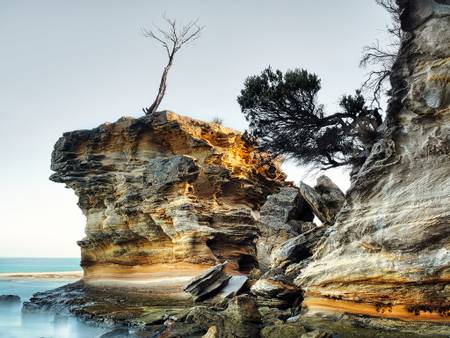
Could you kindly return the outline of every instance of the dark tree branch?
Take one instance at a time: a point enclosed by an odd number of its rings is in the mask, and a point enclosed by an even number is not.
[[[283,155],[297,160],[303,164],[315,163],[326,169],[353,164],[355,160],[368,152],[377,136],[376,130],[381,123],[381,117],[376,109],[370,109],[366,106],[364,98],[358,90],[355,95],[343,96],[340,102],[341,110],[333,114],[325,115],[322,105],[317,103],[317,95],[320,88],[320,79],[315,75],[299,69],[288,71],[284,74],[278,70],[274,71],[269,67],[259,75],[250,77],[245,81],[244,88],[238,98],[238,102],[249,124],[249,129],[246,133],[246,138],[254,141],[257,147],[279,155]]]
[[[391,25],[386,27],[386,30],[392,38],[392,43],[383,48],[381,48],[378,40],[372,45],[364,47],[362,58],[359,65],[364,68],[373,68],[368,73],[366,79],[362,85],[362,89],[368,92],[371,92],[372,98],[371,105],[376,104],[377,108],[381,108],[380,99],[386,93],[389,86],[389,80],[392,68],[398,53],[402,32],[400,24],[400,10],[395,0],[375,0],[377,4],[383,7],[388,12],[391,17]]]

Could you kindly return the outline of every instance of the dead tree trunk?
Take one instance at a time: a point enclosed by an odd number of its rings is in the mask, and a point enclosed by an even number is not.
[[[175,54],[180,50],[182,46],[194,41],[200,37],[200,34],[203,28],[197,25],[197,20],[191,21],[180,29],[178,29],[176,21],[164,17],[165,22],[170,26],[167,30],[157,27],[155,31],[151,31],[143,30],[144,36],[152,38],[160,43],[166,51],[169,60],[163,71],[157,96],[151,106],[143,109],[146,115],[155,113],[159,106],[165,94],[167,86],[167,80],[168,74],[173,64]]]
[[[158,93],[154,101],[150,107],[149,108],[145,108],[144,110],[146,114],[152,114],[156,112],[165,94],[165,93],[167,86],[167,79],[168,73],[173,63],[173,55],[172,58],[170,58],[168,63],[164,69],[162,75],[159,88]]]

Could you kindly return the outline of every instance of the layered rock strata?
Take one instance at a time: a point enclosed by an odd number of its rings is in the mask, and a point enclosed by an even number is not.
[[[342,312],[411,321],[450,323],[450,88],[449,84],[450,68],[449,50],[450,44],[450,1],[415,0],[410,1],[398,1],[402,11],[401,19],[404,32],[401,48],[392,73],[393,96],[389,105],[382,139],[375,144],[369,157],[356,176],[344,207],[314,256],[314,261],[296,278],[296,284],[304,289],[306,297],[304,304],[310,314]]]
[[[122,118],[114,123],[107,123],[91,130],[82,130],[65,133],[57,142],[53,151],[51,169],[56,172],[51,176],[51,180],[62,183],[74,190],[79,198],[78,204],[87,219],[85,231],[86,237],[78,242],[81,250],[85,280],[114,277],[128,277],[156,271],[177,271],[182,275],[195,275],[203,269],[225,260],[229,262],[229,269],[246,272],[257,266],[255,241],[258,235],[257,220],[259,210],[268,195],[277,192],[284,183],[285,176],[280,170],[278,164],[265,154],[258,152],[243,140],[240,132],[216,124],[197,121],[171,112],[163,112],[140,118]]]
[[[260,211],[260,218],[258,223],[259,231],[259,236],[257,242],[257,255],[259,267],[262,271],[266,271],[271,268],[274,261],[272,254],[276,249],[286,241],[309,229],[316,227],[312,222],[314,215],[308,205],[303,198],[298,187],[282,187],[278,193],[268,196],[266,202],[262,207]]]
[[[272,307],[288,308],[293,306],[300,301],[301,289],[293,284],[293,280],[309,261],[314,249],[343,202],[344,194],[325,176],[320,176],[317,181],[317,185],[313,188],[303,183],[299,187],[284,187],[277,193],[268,197],[260,212],[261,216],[258,223],[260,234],[257,243],[258,260],[262,275],[251,285],[251,293],[256,296],[260,305],[266,305]],[[324,225],[319,226],[312,222],[315,216],[320,217],[325,214],[329,218]]]
[[[213,267],[207,270],[203,273],[196,277],[185,286],[184,291],[185,291],[193,295],[194,301],[200,301],[205,299],[213,295],[223,288],[228,282],[231,276],[225,273],[224,269],[227,263],[228,262],[224,262]]]

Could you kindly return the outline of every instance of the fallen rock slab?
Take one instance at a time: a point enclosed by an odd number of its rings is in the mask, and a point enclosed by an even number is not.
[[[200,301],[205,299],[216,294],[227,284],[231,277],[223,271],[228,262],[224,262],[213,267],[207,270],[203,273],[192,280],[184,289],[184,291],[190,293],[193,297],[194,301]]]
[[[323,175],[317,179],[317,185],[313,188],[300,181],[299,188],[302,196],[317,217],[324,223],[329,225],[333,224],[337,214],[340,210],[345,200],[345,196],[338,186],[331,181],[327,176]]]
[[[233,276],[229,279],[227,284],[224,287],[218,294],[217,297],[222,299],[231,298],[239,294],[240,291],[242,290],[248,279],[248,277],[243,275],[239,275],[241,276]]]
[[[312,256],[313,252],[312,251],[322,237],[325,231],[326,227],[317,227],[286,241],[273,251],[271,257],[272,264],[272,268],[277,267],[282,267],[293,263],[297,263]]]
[[[251,288],[251,293],[257,296],[265,298],[275,298],[284,299],[291,298],[293,299],[301,293],[300,289],[289,283],[283,275],[279,275],[273,277],[265,278],[258,280]]]

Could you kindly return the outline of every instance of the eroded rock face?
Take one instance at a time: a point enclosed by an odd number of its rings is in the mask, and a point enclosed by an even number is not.
[[[182,269],[189,269],[189,264],[211,266],[220,261],[228,260],[230,267],[242,271],[248,271],[256,265],[255,239],[258,232],[256,222],[258,211],[268,195],[277,192],[284,183],[285,177],[276,163],[243,141],[239,132],[218,125],[198,121],[169,112],[162,112],[149,117],[135,118],[122,118],[114,123],[107,123],[91,130],[82,130],[65,133],[56,143],[52,158],[53,181],[62,183],[74,190],[79,198],[79,205],[86,217],[86,237],[79,242],[82,254],[82,264],[86,279],[100,277],[145,272],[148,267],[160,264],[162,269],[175,269],[181,264]]]
[[[279,246],[289,239],[294,237],[308,229],[315,227],[315,224],[311,223],[314,218],[314,215],[301,195],[300,190],[296,187],[291,186],[281,188],[278,193],[268,196],[266,202],[262,207],[260,211],[260,219],[258,223],[260,234],[257,243],[257,254],[260,270],[267,271],[271,267],[274,261],[272,254]]]
[[[323,197],[330,189],[316,190],[302,183],[304,189],[292,186],[281,188],[279,192],[268,197],[260,212],[261,216],[258,224],[260,231],[260,235],[257,241],[257,255],[260,269],[263,274],[259,278],[251,287],[251,293],[258,297],[259,303],[273,307],[289,307],[293,305],[301,294],[301,290],[292,283],[295,276],[292,272],[294,267],[296,272],[305,267],[305,263],[312,255],[315,247],[325,231],[326,226],[319,227],[313,222],[314,214],[328,210]],[[335,185],[326,177],[325,182],[334,189]],[[304,194],[306,187],[311,194]],[[314,193],[315,203],[310,202]],[[342,196],[342,192],[336,187]]]
[[[450,111],[450,88],[449,84],[450,68],[449,50],[450,42],[450,5],[449,1],[397,1],[403,9],[402,26],[406,31],[391,79],[394,95],[389,106],[383,139],[374,146],[371,154],[355,178],[348,199],[330,232],[317,251],[312,262],[296,279],[296,284],[305,290],[306,299],[304,303],[311,314],[321,312],[345,312],[372,316],[403,319],[416,321],[449,323],[450,319]]]

